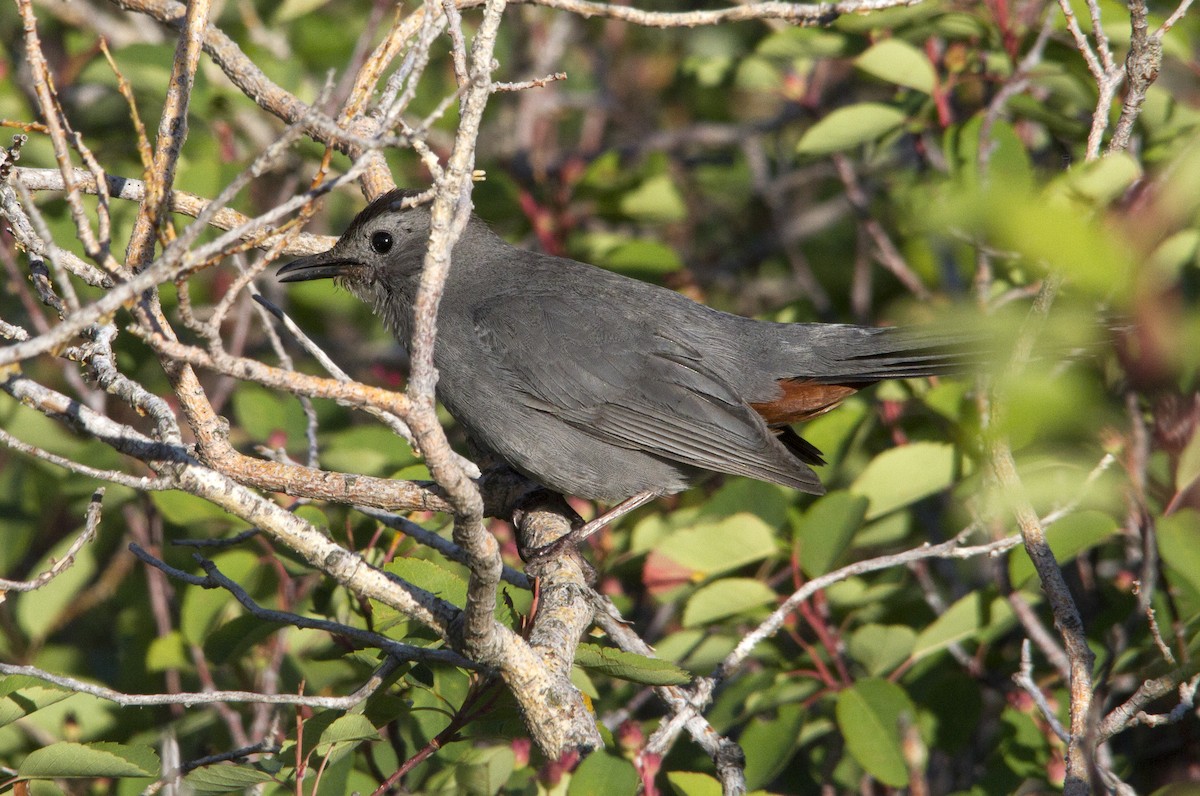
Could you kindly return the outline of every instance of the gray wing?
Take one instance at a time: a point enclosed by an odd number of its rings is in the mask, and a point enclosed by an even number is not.
[[[701,343],[674,330],[606,321],[603,303],[572,296],[541,297],[530,295],[492,297],[474,309],[473,318],[478,342],[513,390],[529,408],[548,413],[577,430],[610,444],[637,450],[694,467],[775,482],[814,494],[824,491],[814,471],[790,454],[758,415],[738,395],[733,386],[707,366]]]

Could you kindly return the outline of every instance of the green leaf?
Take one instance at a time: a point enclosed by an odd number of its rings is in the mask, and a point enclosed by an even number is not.
[[[240,529],[247,528],[248,524],[216,505],[199,497],[178,490],[153,491],[148,496],[167,521],[175,525],[194,530],[197,524],[204,521],[216,521],[225,522]]]
[[[893,670],[907,659],[912,652],[916,641],[916,632],[909,627],[902,625],[890,625],[866,624],[854,631],[849,640],[848,649],[850,656],[859,662],[871,676],[883,675]]]
[[[827,573],[833,569],[863,523],[869,503],[866,498],[843,491],[838,491],[817,499],[796,524],[794,536],[799,546],[800,560],[803,571],[811,578]]]
[[[752,55],[737,62],[734,82],[735,88],[741,91],[762,94],[771,94],[780,91],[783,76],[778,63],[767,58]]]
[[[606,191],[619,187],[626,178],[628,173],[623,167],[621,155],[617,150],[607,150],[596,157],[588,164],[579,179],[579,188]]]
[[[748,478],[731,478],[699,505],[699,516],[703,519],[722,519],[745,511],[749,508],[771,528],[782,528],[787,520],[789,509],[795,498],[795,492],[785,487]]]
[[[803,155],[822,155],[853,148],[861,144],[877,140],[903,124],[906,118],[902,111],[884,104],[867,102],[853,105],[836,110],[814,124],[801,138],[797,146],[797,153]]]
[[[1047,190],[1048,197],[1064,194],[1078,198],[1096,207],[1104,207],[1125,193],[1132,184],[1142,176],[1142,169],[1138,162],[1127,152],[1117,152],[1073,167],[1055,181]]]
[[[75,600],[97,571],[97,567],[94,544],[85,544],[75,555],[74,562],[43,587],[34,591],[19,593],[15,598],[14,614],[19,626],[29,639],[42,639],[55,625],[57,619]],[[75,540],[79,529],[61,540],[32,567],[31,572],[38,574],[49,570],[54,564],[62,559]]]
[[[640,780],[637,772],[631,763],[624,759],[603,751],[597,751],[588,756],[579,766],[571,777],[567,790],[568,796],[610,796],[610,794],[631,794],[637,791]]]
[[[916,721],[916,709],[908,695],[900,686],[882,679],[864,679],[839,693],[836,708],[837,722],[852,756],[871,776],[892,787],[903,787],[909,784],[909,772],[903,755],[900,722],[903,715],[911,721]]]
[[[379,732],[363,714],[348,714],[339,717],[330,724],[321,734],[317,749],[320,756],[328,755],[334,745],[379,740]]]
[[[779,708],[771,718],[755,717],[743,731],[739,741],[746,753],[746,784],[750,789],[765,786],[780,774],[791,758],[800,741],[800,734],[807,712],[801,704],[790,704]]]
[[[235,661],[255,645],[262,641],[279,629],[280,625],[251,615],[245,614],[234,618],[206,636],[203,646],[206,655],[213,663],[221,665]]]
[[[456,763],[455,780],[461,794],[499,794],[512,774],[516,763],[515,754],[510,746],[491,746],[472,749],[465,753]]]
[[[729,578],[716,581],[701,588],[689,599],[685,608],[682,621],[685,627],[693,627],[706,625],[729,616],[733,616],[768,603],[774,603],[777,595],[770,587],[760,581],[747,578]]]
[[[1180,600],[1186,604],[1180,608],[1183,618],[1190,618],[1200,611],[1200,513],[1190,509],[1185,509],[1159,519],[1156,527],[1159,556],[1169,574],[1173,586],[1186,587],[1186,592],[1181,593]]]
[[[72,693],[50,685],[36,678],[22,675],[11,675],[0,679],[0,727],[68,698]]]
[[[406,442],[387,429],[377,426],[358,426],[322,436],[322,465],[327,468],[371,475],[383,475],[414,464],[416,459]]]
[[[936,84],[936,74],[933,66],[923,51],[903,40],[890,38],[873,45],[854,60],[858,68],[884,81],[931,94]]]
[[[973,229],[992,244],[1020,255],[1030,263],[1063,272],[1076,287],[1107,298],[1130,297],[1135,258],[1130,241],[1099,221],[1093,207],[1062,196],[1062,192],[1032,190],[1024,181],[1014,180],[1005,174],[993,171],[993,178],[985,189],[970,191],[943,200],[929,213],[928,224],[961,225]]]
[[[467,583],[458,574],[427,560],[412,558],[397,558],[385,567],[386,571],[417,587],[427,591],[458,606],[466,605]]]
[[[760,56],[785,59],[804,58],[824,58],[840,56],[846,51],[847,38],[843,33],[819,28],[805,28],[789,26],[768,35],[757,45],[755,52]]]
[[[851,492],[865,497],[871,502],[865,518],[871,520],[947,488],[953,483],[956,459],[954,447],[947,443],[917,442],[885,451],[874,458],[850,487]]]
[[[257,441],[278,444],[272,437],[281,433],[292,446],[306,445],[305,434],[306,419],[301,405],[289,396],[285,397],[253,384],[242,384],[234,391],[231,401],[236,422]]]
[[[620,210],[623,215],[641,221],[656,223],[678,221],[686,218],[687,209],[681,195],[667,174],[663,173],[650,177],[636,188],[622,196],[620,200]]]
[[[146,654],[146,669],[151,672],[162,672],[174,669],[189,670],[192,665],[182,634],[176,630],[160,636],[151,641]]]
[[[216,624],[223,618],[231,618],[242,614],[242,609],[228,593],[220,589],[189,588],[184,590],[180,614],[180,628],[186,641],[202,645]],[[263,573],[258,556],[245,549],[233,549],[213,556],[213,561],[225,576],[239,584],[251,594],[255,594],[255,585]]]
[[[17,775],[24,778],[141,777],[156,776],[160,770],[161,764],[158,756],[151,747],[112,743],[96,743],[84,744],[68,742],[60,742],[39,749],[29,754],[17,768]]]
[[[235,792],[243,792],[252,787],[273,780],[271,774],[249,766],[226,764],[202,767],[193,771],[183,778],[190,791],[201,796],[208,794],[215,794]]]
[[[600,693],[590,675],[580,666],[576,665],[571,667],[570,679],[573,685],[590,699],[597,701],[601,699]]]
[[[170,81],[171,48],[164,44],[145,44],[134,42],[120,48],[120,52],[113,55],[125,79],[132,85],[143,91],[156,90],[167,87]],[[80,77],[90,82],[116,86],[116,78],[103,59],[91,59]]]
[[[805,425],[803,437],[822,451],[830,462],[836,464],[856,432],[862,425],[871,411],[865,401],[858,397],[851,397],[836,410],[818,417]]]
[[[661,559],[690,571],[696,579],[726,572],[775,554],[778,546],[772,531],[758,515],[742,512],[715,522],[701,522],[690,528],[673,533],[656,546],[647,559],[647,568],[664,563]]]
[[[295,19],[308,15],[326,5],[331,0],[283,0],[276,9],[274,16],[275,25],[280,25]]]
[[[1088,510],[1066,516],[1046,528],[1046,537],[1057,561],[1060,565],[1074,558],[1080,553],[1096,545],[1118,531],[1117,522],[1110,516],[1100,511]],[[1024,547],[1017,547],[1011,551],[1009,558],[1009,574],[1010,582],[1014,588],[1020,588],[1036,576],[1035,568]]]
[[[656,658],[652,658],[612,648],[583,643],[578,646],[576,652],[575,663],[586,670],[631,682],[649,685],[684,685],[690,682],[693,677],[690,673],[668,661]]]
[[[855,548],[860,549],[899,543],[907,537],[911,530],[912,518],[908,512],[893,512],[869,523],[856,534],[853,543]]]
[[[646,278],[652,278],[679,270],[682,266],[682,262],[674,249],[660,242],[646,239],[633,239],[619,245],[609,251],[598,263],[603,267],[626,274]]]
[[[687,75],[691,75],[699,85],[708,88],[715,88],[722,82],[729,71],[738,61],[732,57],[716,55],[697,56],[686,57],[680,64],[680,73]]]
[[[1193,432],[1191,438],[1179,457],[1175,477],[1175,486],[1176,492],[1181,492],[1190,486],[1200,475],[1200,433]]]
[[[673,771],[666,774],[668,782],[678,796],[722,796],[723,791],[720,782],[710,775],[697,772]]]
[[[952,421],[959,422],[962,418],[962,413],[969,382],[965,380],[953,381],[943,381],[929,389],[921,398],[925,405]]]
[[[1179,278],[1181,270],[1190,264],[1195,264],[1200,253],[1200,230],[1191,229],[1181,231],[1169,236],[1155,248],[1149,259],[1150,273],[1157,272],[1167,275],[1171,278]]]
[[[1045,778],[1045,761],[1048,755],[1049,747],[1047,736],[1032,712],[1008,707],[1002,713],[1000,719],[1000,737],[994,753],[1004,761],[1009,770],[1019,777],[1032,778]]]
[[[712,633],[696,629],[675,631],[662,639],[654,646],[657,656],[665,660],[684,662],[693,671],[707,670],[715,666],[731,652],[736,645],[736,641],[728,635]]]
[[[944,649],[951,644],[975,638],[995,635],[1006,630],[1015,624],[1015,618],[1007,600],[990,592],[974,591],[959,599],[932,623],[918,634],[912,653],[913,659],[919,659]],[[1025,596],[1035,603],[1041,599],[1034,595]]]

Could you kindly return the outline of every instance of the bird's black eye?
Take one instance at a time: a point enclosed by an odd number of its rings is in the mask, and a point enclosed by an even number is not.
[[[385,254],[393,247],[393,238],[391,234],[385,231],[377,231],[371,237],[371,247],[376,253]]]

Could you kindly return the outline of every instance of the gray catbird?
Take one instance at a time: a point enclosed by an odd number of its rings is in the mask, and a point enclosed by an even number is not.
[[[831,324],[773,323],[739,317],[698,304],[677,293],[572,260],[518,249],[499,237],[474,216],[457,243],[439,312],[435,352],[439,398],[473,439],[540,484],[564,494],[611,502],[679,492],[713,471],[750,477],[821,495],[823,487],[809,464],[824,464],[820,452],[788,426],[826,412],[860,388],[884,379],[935,375],[963,369],[964,355],[952,336],[912,330]],[[374,309],[397,339],[407,346],[413,329],[412,312],[430,228],[428,207],[401,207],[410,194],[401,190],[382,196],[361,212],[331,250],[285,264],[277,274],[285,282],[333,278]]]

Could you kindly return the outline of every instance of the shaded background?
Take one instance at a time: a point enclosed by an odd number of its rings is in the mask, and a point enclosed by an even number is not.
[[[507,10],[494,80],[522,81],[564,71],[568,79],[492,98],[480,137],[476,210],[509,240],[667,285],[721,309],[777,320],[965,324],[1009,347],[1048,268],[1067,276],[1027,369],[998,378],[998,418],[1038,512],[1071,509],[1050,531],[1097,654],[1098,699],[1106,710],[1167,669],[1136,594],[1149,587],[1160,631],[1182,672],[1194,673],[1200,599],[1199,406],[1195,385],[1200,188],[1198,18],[1192,12],[1165,37],[1163,70],[1147,97],[1131,154],[1083,162],[1097,87],[1059,17],[1039,59],[1018,69],[1052,7],[1039,3],[937,3],[841,19],[822,29],[765,21],[666,31],[521,5]],[[1025,692],[1013,685],[1025,622],[1051,623],[1028,561],[1020,550],[995,560],[924,563],[847,579],[811,602],[719,696],[709,715],[716,729],[741,739],[750,787],[786,793],[883,792],[905,785],[912,767],[888,750],[913,750],[930,793],[1044,792],[1061,784],[1061,745]],[[977,521],[979,542],[1012,531],[980,465],[976,385],[966,379],[884,385],[804,429],[831,461],[820,473],[831,494],[819,500],[763,484],[725,478],[642,511],[591,546],[601,585],[662,656],[704,674],[796,584],[857,559],[948,538]],[[288,688],[345,693],[374,660],[330,639],[243,622],[226,594],[182,587],[159,605],[125,546],[129,540],[232,535],[245,528],[195,497],[109,488],[101,537],[55,585],[0,606],[0,655],[135,692],[212,684],[255,689],[268,671]],[[97,39],[106,36],[152,130],[170,70],[175,39],[143,17],[80,1],[38,5],[40,32],[70,119],[111,174],[140,176],[135,134]],[[579,670],[580,682],[616,730],[613,744],[569,776],[531,755],[511,708],[491,703],[456,742],[414,769],[404,783],[413,792],[533,792],[534,780],[580,792],[627,792],[638,776],[627,759],[655,726],[658,708],[642,686]],[[333,110],[393,8],[387,3],[229,3],[214,21],[283,88],[311,101],[331,74]],[[254,708],[130,711],[76,696],[0,729],[0,762],[10,766],[52,739],[149,742],[169,722],[190,758],[236,746],[270,723]],[[370,788],[439,732],[467,696],[467,673],[416,668],[367,711],[380,737],[329,749],[328,793]],[[0,452],[1,563],[6,578],[36,575],[76,531],[95,484],[11,452]],[[202,58],[177,188],[210,198],[283,129]],[[325,283],[281,287],[267,274],[258,283],[360,381],[402,386],[406,357],[361,304]],[[264,604],[362,622],[365,608],[261,539],[214,558]],[[1200,778],[1195,709],[1171,727],[1127,730],[1112,741],[1113,768],[1140,792]],[[241,451],[263,445],[304,453],[304,417],[294,398],[210,375],[207,387]],[[421,477],[424,469],[388,431],[320,401],[322,466],[376,475]],[[2,398],[0,424],[24,440],[102,468],[122,466],[112,452]],[[34,120],[16,13],[1,8],[0,118]],[[307,141],[286,167],[258,181],[233,205],[252,215],[305,188],[324,149]],[[301,508],[340,540],[446,563],[340,506]],[[33,316],[24,259],[3,231],[0,318]],[[683,742],[664,762],[658,787],[703,794],[710,761]],[[245,299],[226,336],[234,352],[271,356]],[[338,234],[364,202],[346,191],[328,199],[308,230]],[[447,57],[431,67],[410,116],[430,111],[455,87]],[[118,353],[145,384],[167,385],[149,351],[124,338]],[[233,271],[214,269],[191,280],[192,300],[201,307],[222,297]],[[398,184],[424,188],[429,178],[412,152],[388,153]],[[1035,675],[1055,707],[1067,709],[1062,678],[1035,652]],[[1100,4],[1119,59],[1130,28],[1123,4]],[[60,243],[71,241],[74,229],[61,199],[38,197]],[[21,166],[53,166],[50,144],[32,133]],[[453,105],[428,136],[444,155],[456,122]],[[37,362],[42,380],[71,387],[55,363]],[[280,714],[277,738],[295,741],[297,716]],[[892,708],[914,727],[904,736],[883,719]],[[114,219],[130,226],[137,208],[115,204]],[[1017,79],[1027,84],[1000,106],[996,97]],[[188,554],[166,551],[168,561],[188,569]]]

